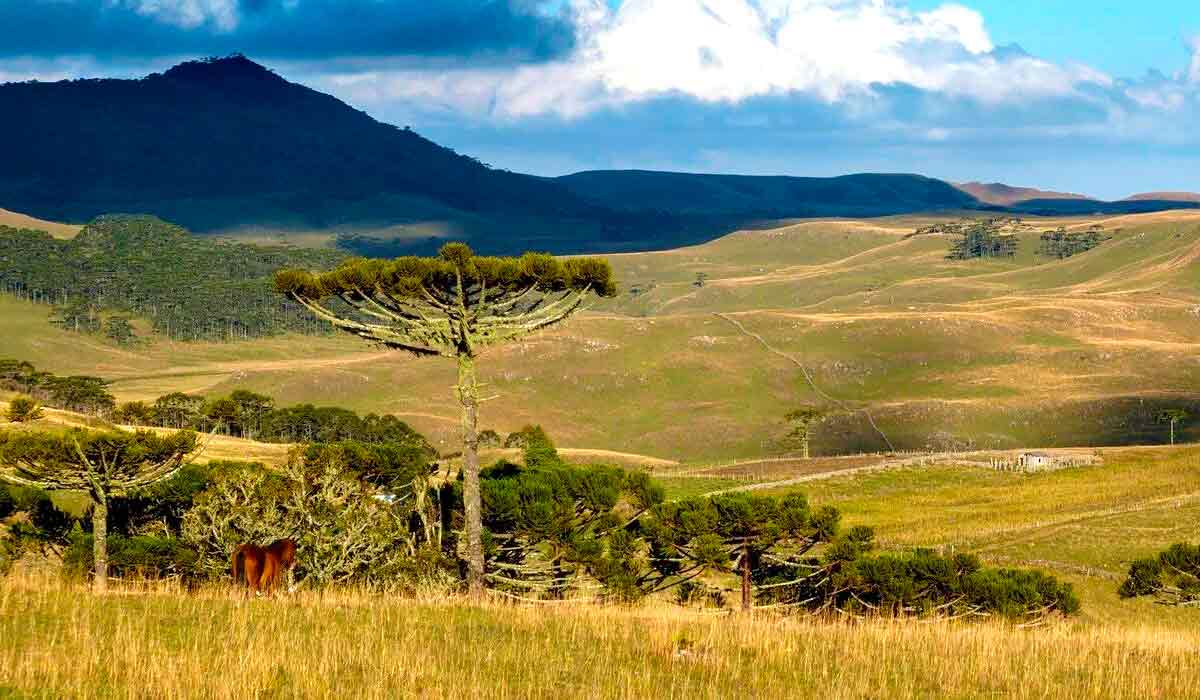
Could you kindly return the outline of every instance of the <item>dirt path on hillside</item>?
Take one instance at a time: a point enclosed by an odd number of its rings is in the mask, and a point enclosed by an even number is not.
[[[188,392],[204,391],[222,383],[232,377],[260,373],[330,369],[338,369],[383,360],[396,354],[390,351],[371,353],[355,353],[322,358],[308,359],[304,358],[260,361],[244,360],[187,365],[156,371],[145,371],[123,376],[114,377],[109,384],[119,389],[121,385],[173,378],[192,378],[196,380],[187,387]]]
[[[730,316],[720,313],[714,313],[715,316],[724,320],[735,326],[743,334],[755,340],[770,352],[787,360],[797,366],[801,371],[807,382],[818,395],[847,411],[856,412],[862,412],[872,427],[882,438],[890,450],[895,449],[887,435],[880,429],[867,409],[851,407],[848,403],[829,395],[815,383],[808,369],[802,362],[791,355],[772,346],[760,335],[749,330],[740,322]]]

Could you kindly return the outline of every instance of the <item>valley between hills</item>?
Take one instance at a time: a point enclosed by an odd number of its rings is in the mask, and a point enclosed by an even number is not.
[[[1200,213],[1183,211],[1127,216],[1024,220],[1014,258],[948,261],[949,234],[910,235],[946,217],[896,217],[867,220],[814,220],[769,230],[740,231],[702,245],[668,251],[609,255],[622,291],[615,299],[602,301],[567,326],[485,353],[480,366],[488,395],[480,423],[503,434],[539,422],[565,446],[612,450],[692,463],[779,454],[785,413],[800,405],[817,407],[829,414],[813,436],[813,451],[825,455],[896,450],[948,450],[1162,443],[1168,436],[1156,417],[1161,408],[1200,406],[1196,345],[1200,340]],[[213,395],[243,387],[273,396],[280,404],[309,403],[396,414],[448,450],[458,432],[452,363],[380,351],[347,338],[285,336],[229,343],[185,343],[156,340],[126,349],[50,326],[46,307],[0,298],[8,330],[0,340],[0,356],[35,360],[38,367],[58,373],[88,373],[109,379],[119,400],[151,400],[172,390]],[[1039,232],[1060,226],[1081,230],[1100,225],[1110,238],[1093,250],[1062,260],[1037,255]]]

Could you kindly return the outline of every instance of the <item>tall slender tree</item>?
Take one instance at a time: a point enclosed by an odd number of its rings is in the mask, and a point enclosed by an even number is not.
[[[107,589],[107,517],[110,500],[153,485],[171,477],[187,463],[187,458],[197,447],[196,435],[190,431],[161,436],[151,432],[97,431],[72,430],[64,433],[0,431],[0,479],[17,485],[46,490],[72,490],[86,492],[92,501],[94,572],[93,585],[95,592],[102,593]]]
[[[392,260],[350,259],[329,273],[315,274],[301,270],[283,270],[276,274],[276,289],[339,329],[376,343],[423,357],[454,358],[459,369],[456,390],[462,414],[464,502],[468,587],[473,594],[482,594],[484,569],[479,479],[478,432],[479,386],[476,375],[476,360],[482,348],[515,340],[564,321],[580,309],[590,295],[609,298],[617,293],[608,262],[597,258],[574,258],[560,261],[547,254],[528,253],[518,258],[477,257],[465,243],[446,244],[435,258],[403,257]]]
[[[1159,422],[1169,423],[1170,444],[1175,445],[1175,430],[1176,424],[1187,420],[1189,416],[1188,412],[1184,409],[1180,408],[1163,409],[1158,415]]]
[[[811,407],[803,407],[786,413],[785,419],[791,428],[785,437],[785,444],[789,447],[798,448],[802,451],[803,459],[810,459],[810,445],[813,427],[822,421],[826,415],[824,411]]]

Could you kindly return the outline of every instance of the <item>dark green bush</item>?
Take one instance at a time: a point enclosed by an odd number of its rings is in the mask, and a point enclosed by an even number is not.
[[[9,487],[4,484],[0,484],[0,521],[17,511],[16,510],[16,502],[11,492]]]
[[[481,472],[485,550],[494,585],[526,595],[563,596],[586,575],[603,583],[606,596],[622,599],[638,598],[644,566],[642,542],[624,528],[641,513],[663,499],[662,490],[643,473],[605,466],[571,466],[560,463],[551,445],[532,466],[501,461]],[[461,487],[456,484],[445,494],[442,506],[453,511],[455,520],[461,517]]]
[[[858,526],[835,538],[817,558],[764,565],[756,574],[756,582],[763,586],[758,602],[783,604],[819,611],[835,609],[862,615],[890,615],[997,616],[1015,620],[1036,619],[1052,613],[1075,614],[1080,604],[1070,585],[1038,570],[986,569],[974,554],[943,555],[925,548],[899,553],[875,553],[871,529]]]
[[[1200,545],[1191,545],[1184,543],[1175,543],[1155,557],[1136,560],[1131,565],[1128,576],[1118,589],[1119,595],[1124,598],[1155,596],[1161,603],[1173,605],[1185,605],[1200,602]]]

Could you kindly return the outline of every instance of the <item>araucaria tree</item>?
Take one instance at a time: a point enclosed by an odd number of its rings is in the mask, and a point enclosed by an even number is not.
[[[1169,436],[1171,445],[1175,445],[1175,430],[1176,424],[1187,420],[1189,416],[1188,412],[1184,409],[1178,408],[1163,409],[1158,415],[1159,422],[1169,423]]]
[[[810,459],[810,446],[813,427],[825,418],[825,413],[818,409],[810,407],[805,407],[788,412],[784,418],[791,427],[785,438],[785,444],[790,448],[800,448],[804,459]]]
[[[741,493],[663,503],[653,508],[650,517],[643,520],[642,525],[651,546],[651,560],[659,589],[665,584],[676,585],[707,573],[720,572],[737,574],[741,583],[741,607],[747,611],[753,606],[752,581],[755,570],[761,567],[763,558],[802,556],[821,543],[830,541],[837,532],[840,516],[836,509],[827,506],[812,512],[804,495],[792,494],[780,498],[760,497]]]
[[[1200,607],[1200,545],[1192,545],[1185,543],[1175,543],[1154,557],[1135,560],[1131,565],[1128,576],[1119,589],[1120,596],[1126,598],[1153,595],[1161,604],[1179,606]]]
[[[484,570],[480,500],[477,421],[479,395],[475,364],[482,348],[515,340],[564,321],[581,308],[590,295],[609,297],[617,293],[608,262],[598,258],[576,258],[560,261],[547,254],[528,253],[518,258],[477,257],[465,243],[446,244],[435,258],[403,257],[392,260],[350,259],[329,273],[315,274],[301,270],[284,270],[276,274],[276,289],[338,328],[375,343],[421,356],[453,358],[458,364],[457,396],[462,409],[464,502],[468,586],[473,594],[482,593]]]
[[[46,490],[71,490],[86,492],[91,499],[94,555],[94,591],[105,592],[107,585],[107,516],[110,499],[122,497],[170,478],[183,466],[197,445],[196,434],[184,431],[163,437],[150,432],[97,431],[72,430],[64,433],[51,433],[7,431],[0,432],[0,479],[17,485]]]

